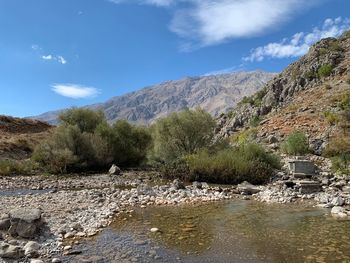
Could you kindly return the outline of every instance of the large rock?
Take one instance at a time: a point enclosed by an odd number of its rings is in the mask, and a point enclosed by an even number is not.
[[[181,180],[177,179],[175,179],[172,184],[172,188],[173,187],[177,190],[181,189],[185,189],[185,185],[184,184]]]
[[[17,259],[18,259],[24,256],[24,252],[21,247],[9,244],[4,242],[0,242],[0,258]]]
[[[117,166],[114,164],[113,164],[109,170],[109,175],[120,175],[121,173],[121,169]]]
[[[10,227],[11,223],[10,225],[10,218],[8,214],[2,214],[4,215],[0,215],[0,230],[7,231]]]
[[[345,208],[338,206],[334,206],[331,210],[331,214],[334,216],[339,217],[347,217],[347,212]]]
[[[24,253],[26,257],[31,258],[35,258],[39,257],[39,254],[40,246],[37,242],[31,241],[29,241],[24,247]]]
[[[261,191],[262,190],[258,187],[249,183],[250,182],[245,181],[242,183],[237,185],[237,189],[241,194],[250,195],[255,194]]]
[[[13,210],[9,213],[11,225],[8,231],[13,236],[19,236],[25,238],[33,238],[39,229],[42,223],[41,218],[42,211],[39,209],[29,209],[24,208],[20,209]]]

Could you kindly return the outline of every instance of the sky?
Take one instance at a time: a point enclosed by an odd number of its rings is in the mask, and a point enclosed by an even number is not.
[[[190,76],[198,76],[238,71],[262,70],[272,72],[280,72],[289,64],[305,54],[310,46],[321,38],[338,36],[344,31],[350,28],[350,1],[344,0],[149,0],[0,0],[0,114],[23,117],[37,115],[47,111],[102,102],[112,97],[117,96],[168,80],[175,80]]]

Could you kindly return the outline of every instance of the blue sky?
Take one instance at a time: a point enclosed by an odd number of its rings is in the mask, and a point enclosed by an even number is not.
[[[338,35],[350,26],[350,1],[344,0],[147,0],[0,0],[0,114],[23,116],[37,115],[46,111],[101,102],[113,96],[119,95],[167,80],[227,71],[260,69],[273,72],[278,72],[307,51],[308,47],[320,38]]]

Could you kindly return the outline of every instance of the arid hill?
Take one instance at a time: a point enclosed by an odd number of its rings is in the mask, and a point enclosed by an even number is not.
[[[222,116],[218,120],[217,137],[228,137],[255,126],[260,139],[271,143],[282,140],[287,135],[296,130],[305,132],[309,138],[310,143],[315,153],[320,153],[330,138],[339,132],[339,128],[330,120],[330,116],[336,115],[340,110],[338,106],[342,100],[350,99],[350,30],[338,38],[329,38],[323,39],[311,47],[308,53],[296,62],[288,66],[283,72],[276,76],[260,91],[253,96],[245,99],[231,112]]]
[[[29,119],[16,118],[7,116],[0,115],[0,159],[24,159],[29,158],[36,144],[47,137],[50,133],[53,127],[47,123],[41,121]]]

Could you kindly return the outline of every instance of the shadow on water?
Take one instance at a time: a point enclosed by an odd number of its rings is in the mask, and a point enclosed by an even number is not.
[[[94,239],[83,243],[79,249],[83,251],[82,255],[72,258],[65,259],[80,262],[199,262],[315,262],[350,262],[350,221],[334,219],[327,214],[327,210],[302,207],[294,205],[270,205],[249,201],[239,201],[220,202],[193,206],[163,207],[151,207],[144,209],[139,209],[130,214],[123,214],[107,229]],[[154,227],[159,228],[159,232],[153,233],[149,230]]]

